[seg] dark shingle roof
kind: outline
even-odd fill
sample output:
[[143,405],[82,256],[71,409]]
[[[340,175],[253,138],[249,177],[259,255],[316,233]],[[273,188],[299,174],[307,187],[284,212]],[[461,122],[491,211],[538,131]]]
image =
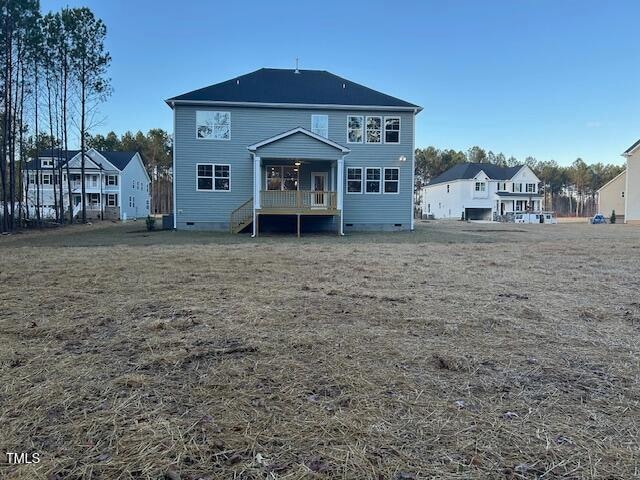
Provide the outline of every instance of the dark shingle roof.
[[176,101],[204,102],[208,101],[227,102],[233,103],[238,102],[280,104],[343,105],[354,106],[371,106],[413,108],[421,109],[421,107],[350,81],[326,71],[316,70],[301,70],[281,69],[264,68],[226,81],[180,95],[166,100],[169,105]]
[[626,150],[625,151],[623,154],[623,155],[630,154],[639,144],[640,146],[640,139],[637,141]]
[[137,152],[133,151],[122,152],[116,151],[99,151],[99,153],[107,159],[111,163],[117,168],[122,171],[128,164]]
[[497,180],[510,180],[523,166],[509,167],[502,167],[487,163],[461,163],[452,167],[430,181],[428,185],[438,184],[461,179],[472,179],[482,170],[490,179]]
[[[118,151],[98,151],[98,153],[104,157],[121,172],[128,164],[137,152],[133,151],[128,151],[124,152]],[[65,157],[65,150],[55,150],[47,149],[39,152],[40,158],[52,157],[61,160],[61,165],[65,165],[65,158],[70,160],[80,152],[80,150],[68,150],[68,157]],[[27,169],[32,169],[37,168],[35,165],[35,159],[29,159],[25,164]]]

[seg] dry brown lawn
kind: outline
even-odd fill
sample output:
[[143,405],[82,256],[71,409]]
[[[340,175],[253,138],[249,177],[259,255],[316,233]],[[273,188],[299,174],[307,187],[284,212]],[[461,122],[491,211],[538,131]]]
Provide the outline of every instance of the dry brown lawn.
[[40,464],[0,467],[0,477],[23,479],[218,479],[267,479],[328,478],[369,479],[554,479],[558,478],[627,479],[640,477],[640,228],[620,225],[527,226],[432,222],[420,224],[414,234],[259,238],[175,232],[142,233],[140,224],[83,227],[0,238],[0,462],[4,451],[40,453]]

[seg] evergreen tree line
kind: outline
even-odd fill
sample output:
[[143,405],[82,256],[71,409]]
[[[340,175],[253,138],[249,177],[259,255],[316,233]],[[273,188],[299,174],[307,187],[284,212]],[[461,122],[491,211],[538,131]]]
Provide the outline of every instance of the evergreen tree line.
[[[35,185],[22,184],[22,175],[29,157],[37,157],[43,149],[57,149],[60,155],[69,148],[70,138],[80,138],[81,162],[82,221],[86,221],[85,161],[84,157],[90,132],[99,122],[97,106],[109,96],[111,89],[107,72],[111,59],[104,47],[107,26],[87,8],[64,8],[57,12],[42,14],[38,0],[0,0],[0,156],[0,231],[10,231],[30,220],[41,223],[41,205],[40,164],[34,161]],[[53,198],[57,221],[73,221],[70,181],[67,162],[57,162],[54,174]],[[23,205],[22,188],[35,190],[35,219],[28,219],[30,210]],[[63,174],[66,170],[68,199],[63,198]]]
[[527,164],[541,180],[541,191],[544,196],[546,209],[555,211],[560,215],[590,216],[597,212],[596,194],[598,189],[623,171],[625,167],[620,165],[598,163],[588,164],[578,157],[571,165],[561,166],[555,160],[540,161],[532,157],[526,157],[522,162],[513,156],[507,157],[501,153],[496,154],[476,146],[466,152],[449,149],[442,150],[431,146],[416,150],[415,172],[418,179],[418,188],[456,164],[470,162],[487,163],[505,167],[511,167]]

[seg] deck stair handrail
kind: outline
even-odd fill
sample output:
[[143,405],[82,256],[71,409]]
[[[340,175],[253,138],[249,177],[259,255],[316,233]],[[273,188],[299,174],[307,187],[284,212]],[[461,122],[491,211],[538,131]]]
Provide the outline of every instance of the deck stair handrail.
[[230,229],[231,233],[238,233],[253,221],[253,197],[252,197],[237,208],[231,212],[230,221]]

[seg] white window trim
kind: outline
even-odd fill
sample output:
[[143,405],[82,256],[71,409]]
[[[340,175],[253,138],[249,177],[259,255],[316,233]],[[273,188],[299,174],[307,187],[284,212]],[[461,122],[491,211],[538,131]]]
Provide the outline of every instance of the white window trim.
[[[196,163],[195,170],[196,168],[196,192],[215,192],[214,172],[214,168],[215,168],[213,163]],[[199,189],[199,178],[211,178],[212,184],[212,189]],[[211,166],[212,170],[212,176],[210,177],[204,176],[200,176],[198,171],[200,165],[205,166]]]
[[[347,115],[346,130],[346,143],[351,144],[363,144],[365,139],[366,132],[365,117],[362,115],[353,115],[349,114],[351,115]],[[362,131],[362,140],[358,142],[353,142],[349,140],[349,119],[352,117],[357,117],[361,119]]]
[[[385,116],[383,119],[383,143],[396,145],[401,143],[400,138],[401,140],[402,125],[402,121],[400,116]],[[398,132],[398,141],[396,142],[387,142],[386,139],[386,120],[388,119],[398,119],[398,123],[399,127]]]
[[[383,182],[382,189],[382,193],[388,195],[396,195],[400,193],[400,168],[398,167],[384,167],[383,172],[383,176],[382,178]],[[396,192],[386,192],[384,186],[385,183],[387,182],[385,178],[386,178],[386,170],[395,170],[393,169],[397,170],[398,174],[398,179],[396,180],[389,180],[389,182],[396,182],[398,187]]]
[[[310,131],[315,134],[323,137],[328,139],[329,137],[329,115],[327,114],[312,114],[311,116],[311,120]],[[315,117],[325,117],[326,119],[326,136],[319,133],[313,130],[314,118]]]
[[[346,182],[345,189],[345,194],[354,195],[362,194],[364,190],[364,186],[363,167],[347,167],[347,171],[345,175]],[[348,171],[350,170],[359,170],[360,172],[360,191],[356,192],[352,192],[348,191],[348,184],[349,180]],[[350,180],[353,181],[357,181],[355,180]]]
[[[486,182],[480,181],[476,181],[474,187],[474,191],[477,192],[481,193],[486,192]],[[478,186],[482,187],[479,190]]]
[[[384,117],[377,115],[365,116],[364,129],[364,143],[369,144],[380,145],[384,143]],[[368,142],[368,120],[371,118],[380,118],[380,142]]]
[[[196,163],[196,191],[201,192],[219,192],[224,193],[231,192],[231,164],[226,164],[205,162]],[[211,178],[212,182],[212,189],[202,189],[198,188],[198,178]],[[198,169],[200,165],[211,166],[212,168],[212,176],[210,177],[198,176]],[[228,178],[229,182],[229,189],[216,189],[215,182],[216,178]],[[228,167],[229,173],[229,177],[216,177],[215,172],[216,166],[224,166]]]
[[[382,193],[382,185],[383,181],[382,174],[382,168],[380,167],[365,167],[363,180],[364,182],[364,194],[367,195],[378,195]],[[377,192],[367,192],[366,182],[367,183],[368,182],[367,175],[367,170],[378,170],[380,176],[378,181],[379,183],[379,188]],[[376,180],[371,180],[374,181]]]
[[[115,193],[109,193],[107,194],[106,205],[108,207],[117,207],[118,205],[117,198],[117,194]],[[114,205],[110,205],[110,199],[113,198],[114,200]]]
[[[195,136],[196,140],[203,141],[230,141],[232,133],[231,130],[232,123],[231,118],[231,111],[213,110],[196,110],[195,129]],[[221,113],[228,114],[229,118],[229,134],[228,138],[202,138],[198,137],[198,124],[197,119],[198,111],[216,113]]]
[[[282,188],[284,184],[283,169],[285,167],[297,167],[294,165],[265,165],[264,168],[264,191],[300,191],[300,170],[301,170],[300,166],[297,166],[298,169],[297,174],[297,190],[285,190]],[[281,178],[280,176],[281,186],[280,190],[267,190],[268,184],[268,173],[267,169],[270,168],[277,168],[275,167],[282,169],[280,170]]]
[[[216,192],[225,192],[223,193],[231,192],[232,187],[231,186],[231,164],[226,164],[217,163],[213,165],[213,191]],[[217,189],[215,185],[215,179],[228,179],[229,189]],[[228,177],[216,177],[215,168],[218,167],[228,167]]]
[[[108,186],[118,186],[118,176],[113,174],[109,174],[105,176],[105,185]],[[113,179],[115,183],[109,183],[109,179]]]

